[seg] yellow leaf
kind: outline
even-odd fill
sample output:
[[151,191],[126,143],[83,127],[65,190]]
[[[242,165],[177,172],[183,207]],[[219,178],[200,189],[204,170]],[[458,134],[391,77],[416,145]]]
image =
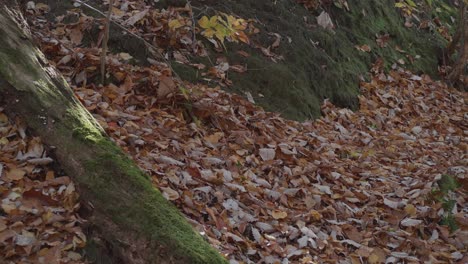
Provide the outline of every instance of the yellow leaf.
[[406,3],[412,7],[416,7],[416,5],[414,1],[410,0],[406,0]]
[[222,20],[221,17],[217,16],[214,16],[210,18],[210,25],[212,26],[214,26],[219,23],[216,21]]
[[198,22],[198,23],[202,28],[207,29],[214,27],[219,23],[217,22],[219,17],[217,16],[213,16],[210,18],[206,17],[208,16],[203,16]]
[[2,137],[1,139],[0,137],[0,146],[3,145],[5,145],[9,143],[9,141],[6,137]]
[[179,28],[184,26],[185,25],[181,23],[179,19],[172,19],[174,20],[170,20],[168,24],[169,28],[174,31],[175,30]]
[[215,36],[216,31],[212,29],[206,29],[206,30],[202,32],[202,36],[203,35],[208,38],[213,38],[214,34]]
[[215,34],[214,34],[222,43],[224,42],[224,38],[226,37],[225,33],[221,30],[216,30]]
[[415,216],[417,211],[416,212],[416,208],[411,204],[407,204],[405,207],[405,209],[404,209],[406,213],[412,216]]
[[406,5],[404,3],[398,2],[399,3],[395,3],[395,7],[400,8],[402,8]]
[[242,31],[246,29],[247,28],[247,24],[244,19],[238,19],[233,23],[233,27],[237,30],[242,30]]
[[202,28],[207,29],[210,27],[210,22],[207,16],[203,16],[198,22],[198,23]]
[[236,18],[230,15],[226,15],[227,23],[228,25],[232,25],[233,26],[236,22]]
[[312,217],[315,221],[319,221],[322,217],[322,216],[319,212],[315,210],[311,210],[310,213]]

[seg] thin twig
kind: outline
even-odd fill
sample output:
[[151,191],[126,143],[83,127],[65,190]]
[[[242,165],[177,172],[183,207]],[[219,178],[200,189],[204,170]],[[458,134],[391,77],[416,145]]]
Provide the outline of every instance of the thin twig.
[[[179,74],[175,71],[170,62],[166,57],[164,57],[157,47],[147,41],[142,37],[134,33],[117,21],[113,20],[109,15],[111,12],[112,5],[111,4],[108,15],[107,23],[110,27],[110,21],[116,25],[120,28],[134,37],[142,41],[147,47],[152,54],[156,53],[159,58],[166,62],[167,66],[171,71],[173,75],[174,79],[178,80],[181,85],[178,85],[178,89],[182,92],[185,88],[183,81]],[[191,98],[184,97],[187,103],[190,107],[184,104],[188,114],[192,120],[198,120],[191,109],[192,102]],[[72,0],[74,1],[102,15],[103,16],[107,16],[103,12],[96,8],[90,5],[79,0]]]
[[194,17],[193,8],[190,1],[187,1],[187,4],[190,10],[189,14],[190,14],[192,22],[192,49],[194,50],[197,44],[196,33],[196,27],[195,29],[196,24],[195,24],[196,22]]
[[104,25],[104,36],[103,41],[101,45],[101,61],[100,59],[101,67],[101,82],[104,86],[106,72],[105,68],[106,64],[106,56],[108,48],[109,32],[111,15],[114,2],[114,0],[110,0],[109,5],[108,13],[107,14]]
[[[150,49],[151,53],[156,53],[157,57],[165,61],[167,65],[172,72],[175,78],[181,82],[182,82],[182,80],[179,74],[174,70],[169,61],[166,57],[164,57],[157,47],[146,40],[140,36],[134,33],[128,29],[119,22],[111,18],[110,17],[110,21],[123,30],[134,37],[140,40]],[[80,0],[72,0],[96,12],[105,17],[107,16],[103,13],[103,12],[96,8]]]

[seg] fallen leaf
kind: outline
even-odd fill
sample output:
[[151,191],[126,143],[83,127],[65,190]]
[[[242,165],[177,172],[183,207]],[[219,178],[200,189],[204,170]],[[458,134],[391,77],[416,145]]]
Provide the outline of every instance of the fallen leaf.
[[176,200],[180,198],[180,196],[178,192],[168,187],[160,187],[163,193],[163,196],[168,200],[172,201]]
[[275,149],[266,148],[262,148],[259,150],[259,154],[261,158],[265,161],[273,160],[275,157],[276,153]]
[[166,76],[164,76],[160,78],[159,87],[157,91],[157,95],[158,99],[166,99],[168,95],[169,95],[175,92],[177,87],[175,83],[172,79],[173,78]]
[[414,219],[408,218],[403,219],[400,223],[403,226],[407,227],[411,227],[420,225],[423,221],[421,220]]
[[275,219],[283,219],[287,217],[287,213],[283,211],[279,210],[273,210],[271,213],[272,217]]
[[24,170],[20,169],[13,169],[6,172],[6,177],[11,180],[15,181],[23,179],[26,173]]
[[129,18],[125,21],[125,24],[131,26],[135,24],[139,21],[143,19],[146,15],[148,13],[149,9],[145,9],[144,11],[138,12]]
[[320,15],[317,18],[317,22],[320,26],[324,28],[324,29],[331,30],[334,28],[334,25],[331,19],[331,18],[327,12],[323,11],[322,11]]

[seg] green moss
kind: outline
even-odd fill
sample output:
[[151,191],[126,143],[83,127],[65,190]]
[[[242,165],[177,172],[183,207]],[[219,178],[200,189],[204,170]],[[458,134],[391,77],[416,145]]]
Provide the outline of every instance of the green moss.
[[[229,78],[234,82],[233,86],[225,89],[242,94],[249,91],[258,103],[271,111],[279,111],[286,117],[299,120],[320,116],[320,103],[326,98],[341,107],[358,108],[357,96],[360,76],[365,79],[371,64],[378,58],[383,58],[387,69],[400,59],[405,61],[406,67],[414,71],[427,73],[435,76],[437,72],[437,55],[446,42],[441,36],[428,30],[409,29],[404,26],[404,20],[392,1],[366,0],[356,0],[348,1],[350,11],[333,7],[328,10],[336,27],[334,32],[326,31],[316,24],[316,18],[320,12],[311,13],[293,0],[261,1],[254,0],[232,1],[194,0],[190,3],[204,11],[196,15],[196,19],[216,10],[258,20],[256,26],[260,28],[260,33],[251,38],[253,42],[267,48],[276,39],[267,33],[278,33],[283,37],[280,47],[272,52],[284,56],[284,60],[275,63],[263,55],[260,49],[242,44],[228,44],[226,53],[220,54],[210,50],[210,58],[190,58],[194,62],[199,62],[211,67],[211,62],[221,55],[227,57],[230,64],[245,64],[249,70],[245,73],[229,72]],[[111,30],[109,45],[112,52],[128,52],[141,64],[147,63],[146,59],[150,54],[142,41],[127,34],[122,34],[121,29]],[[422,9],[418,15],[426,19],[437,16],[450,28],[450,17],[456,17],[456,10],[440,0],[433,0],[433,9]],[[173,62],[172,67],[185,80],[195,82],[201,79],[200,72],[191,67]],[[379,47],[376,42],[376,34],[390,34],[390,40],[386,48]],[[66,2],[57,4],[53,1],[47,1],[52,8],[51,14],[63,12],[68,7]],[[85,36],[84,43],[96,42],[97,27],[91,33]],[[185,1],[159,1],[158,7],[169,5],[185,5]],[[354,46],[368,44],[373,50],[369,53],[358,51]],[[240,49],[251,54],[247,59],[236,54]],[[397,52],[396,46],[400,47],[405,53]],[[207,48],[213,45],[205,41]],[[414,58],[412,63],[406,56]]]
[[102,245],[97,241],[93,239],[90,239],[86,244],[85,248],[82,251],[84,258],[91,263],[108,264],[112,264],[116,261],[112,259],[106,251],[105,245]]
[[441,219],[439,223],[441,225],[447,225],[452,232],[458,229],[457,223],[452,211],[456,203],[455,196],[455,192],[460,186],[457,180],[454,176],[444,174],[438,182],[437,181],[438,188],[432,190],[431,198],[438,202],[442,203],[442,206],[444,210],[444,214]]
[[[147,176],[106,136],[98,124],[76,99],[71,90],[61,79],[51,78],[41,65],[42,57],[27,39],[22,39],[19,28],[5,13],[4,9],[0,7],[0,21],[4,26],[0,28],[0,56],[1,60],[0,79],[5,79],[13,85],[0,85],[0,91],[15,97],[19,103],[9,106],[16,112],[26,118],[28,125],[38,133],[44,141],[52,145],[58,146],[57,155],[63,162],[62,166],[74,179],[78,185],[85,200],[92,202],[99,217],[93,218],[93,223],[107,231],[113,230],[108,227],[110,217],[119,235],[100,233],[100,237],[107,238],[117,248],[121,249],[122,245],[116,238],[130,237],[128,241],[149,241],[149,245],[144,245],[142,250],[154,250],[153,261],[160,260],[161,255],[175,258],[187,263],[226,263],[225,259],[197,234],[172,204],[165,200],[159,191],[153,187]],[[7,53],[17,47],[18,53]],[[166,252],[156,252],[163,248]]]
[[[95,206],[104,210],[105,214],[112,216],[112,222],[121,227],[128,227],[126,231],[134,234],[138,237],[144,237],[151,241],[159,243],[174,255],[190,259],[192,263],[225,263],[226,261],[197,234],[193,230],[175,207],[165,199],[159,191],[153,187],[148,176],[141,171],[130,158],[126,155],[112,142],[100,134],[98,130],[87,124],[73,130],[73,137],[88,144],[95,150],[93,158],[84,164],[84,169],[88,172],[86,176],[78,179],[80,186],[84,186],[92,195]],[[119,201],[118,206],[111,201]]]
[[459,227],[453,214],[448,214],[444,216],[443,216],[441,221],[440,222],[441,225],[444,225],[448,227],[451,232],[452,232],[456,231]]
[[174,70],[182,79],[191,83],[195,83],[199,80],[201,76],[201,72],[196,69],[193,67],[183,64],[175,62],[172,62],[171,65]]
[[[251,40],[265,47],[274,42],[274,37],[267,34],[272,32],[280,34],[283,38],[279,49],[272,51],[278,54],[283,55],[285,59],[276,63],[262,55],[261,51],[243,44],[227,44],[227,51],[223,55],[210,51],[211,61],[215,61],[218,56],[226,56],[230,64],[246,64],[249,70],[245,73],[229,72],[229,78],[234,81],[234,86],[225,89],[239,93],[250,92],[256,101],[270,111],[278,111],[288,118],[301,120],[319,116],[321,101],[326,97],[339,106],[356,108],[359,80],[360,75],[365,79],[372,63],[379,57],[383,58],[387,69],[399,59],[404,59],[410,69],[435,75],[437,71],[437,51],[445,45],[445,41],[439,36],[430,32],[409,29],[404,26],[404,20],[392,1],[364,0],[349,1],[350,12],[333,7],[329,10],[336,27],[334,32],[325,30],[315,24],[317,14],[312,14],[301,6],[290,0],[267,1],[245,0],[246,1],[209,2],[210,7],[224,12],[237,14],[245,18],[255,18],[259,22],[254,25],[260,28],[260,33]],[[390,40],[387,48],[380,48],[376,42],[376,34],[390,34]],[[373,50],[369,53],[358,51],[354,46],[368,44]],[[196,79],[195,72],[184,71],[180,75],[192,80]],[[248,52],[251,56],[245,59],[237,54],[238,49]],[[193,5],[206,5],[206,1],[192,1]],[[419,58],[411,64],[406,55]],[[399,47],[407,53],[396,52],[395,46]],[[198,61],[209,65],[205,59]],[[304,22],[304,18],[310,21],[308,25]],[[265,96],[260,98],[259,93]]]
[[456,179],[456,178],[450,175],[443,174],[441,178],[437,183],[441,192],[444,194],[446,194],[450,192],[451,191],[455,191],[460,185]]
[[[199,236],[185,220],[174,206],[165,200],[159,191],[153,187],[145,174],[141,172],[127,156],[113,143],[103,137],[95,143],[102,151],[97,152],[94,159],[85,164],[87,171],[91,172],[88,177],[82,180],[81,184],[88,186],[94,195],[100,208],[104,209],[107,215],[112,215],[112,221],[118,225],[127,227],[139,237],[146,237],[155,242],[161,243],[166,249],[171,251],[171,255],[179,256],[183,259],[185,255],[194,263],[225,263],[226,261]],[[111,201],[120,201],[119,206],[114,205]]]

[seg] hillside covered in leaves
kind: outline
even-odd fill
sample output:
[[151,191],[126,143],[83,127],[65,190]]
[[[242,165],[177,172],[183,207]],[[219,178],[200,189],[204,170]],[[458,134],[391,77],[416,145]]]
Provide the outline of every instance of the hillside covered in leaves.
[[[452,88],[426,74],[417,74],[406,69],[407,62],[390,62],[381,58],[373,62],[367,78],[362,78],[356,102],[357,111],[337,107],[327,99],[320,106],[321,118],[302,122],[293,121],[255,105],[257,95],[247,94],[247,98],[224,91],[219,87],[230,83],[230,71],[242,74],[249,67],[221,59],[212,67],[189,61],[187,51],[176,46],[183,42],[199,52],[204,52],[189,34],[193,29],[189,6],[164,10],[142,9],[143,2],[117,2],[115,13],[132,28],[132,34],[168,41],[174,48],[170,55],[182,64],[200,68],[200,78],[209,79],[208,84],[195,84],[182,80],[165,57],[165,49],[153,50],[155,57],[142,64],[129,53],[111,51],[107,58],[107,83],[99,85],[100,51],[86,32],[96,26],[96,19],[72,8],[62,17],[48,18],[50,6],[38,3],[27,6],[28,18],[41,49],[66,78],[80,100],[117,144],[149,175],[156,188],[179,208],[196,230],[232,263],[467,263],[468,233],[468,167],[467,152],[468,119],[467,94]],[[79,194],[70,178],[61,171],[52,155],[19,119],[8,119],[0,107],[0,260],[9,263],[83,263],[97,261],[89,245],[95,242],[86,237],[86,205],[79,205]],[[259,30],[252,21],[219,13],[219,19],[208,14],[196,22],[201,28],[198,38],[211,36],[217,49],[228,49],[233,37],[240,43],[252,41],[249,34]],[[272,36],[278,41],[267,47],[254,47],[270,60],[282,59],[274,48],[289,40]],[[235,26],[233,35],[216,36],[216,26],[220,20]],[[358,53],[366,54],[388,40],[381,36],[370,46],[351,47]],[[236,56],[250,58],[250,52],[238,50]],[[313,1],[301,1],[311,10]]]
[[[456,6],[442,1],[389,1],[367,0],[354,1],[334,0],[321,1],[317,0],[297,1],[293,0],[263,1],[252,0],[238,1],[185,0],[171,1],[116,1],[114,3],[110,38],[109,47],[115,53],[127,53],[131,55],[133,63],[148,64],[148,58],[159,61],[163,58],[169,60],[172,67],[182,79],[194,83],[202,83],[214,86],[218,85],[231,92],[250,97],[267,110],[281,113],[288,118],[301,121],[320,116],[320,103],[326,98],[337,106],[358,109],[359,79],[369,79],[368,70],[377,58],[384,58],[384,66],[388,71],[395,62],[417,73],[423,72],[434,76],[438,74],[438,61],[446,44],[455,30],[457,14]],[[98,47],[102,40],[102,13],[108,9],[108,1],[91,1],[79,2],[46,0],[44,6],[38,5],[38,10],[29,12],[42,14],[43,10],[47,12],[44,18],[59,25],[56,32],[61,39],[66,38],[81,47]],[[86,73],[89,78],[97,73],[87,68]]]

